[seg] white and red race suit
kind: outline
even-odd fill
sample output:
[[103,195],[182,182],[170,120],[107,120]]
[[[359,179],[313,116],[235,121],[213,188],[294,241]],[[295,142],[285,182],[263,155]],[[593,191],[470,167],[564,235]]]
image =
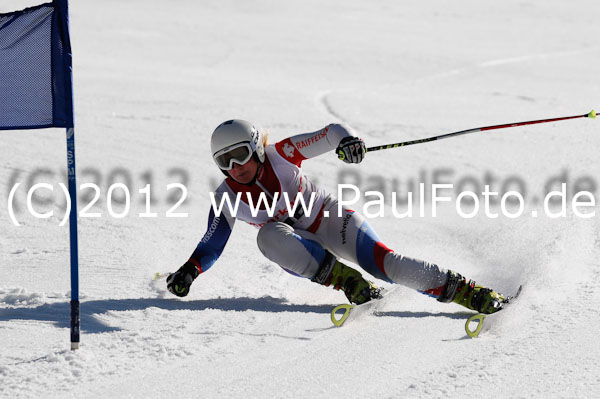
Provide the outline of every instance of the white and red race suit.
[[[335,149],[342,139],[352,135],[348,129],[338,124],[331,124],[318,131],[296,135],[265,147],[265,160],[254,182],[250,185],[239,184],[228,176],[214,193],[214,203],[209,214],[208,229],[189,260],[202,273],[209,269],[221,254],[229,237],[236,218],[259,228],[257,239],[259,248],[264,255],[292,274],[313,279],[325,257],[326,250],[341,258],[353,262],[375,277],[390,282],[399,283],[436,297],[440,297],[447,279],[447,271],[434,264],[400,255],[384,245],[368,223],[358,212],[342,207],[339,214],[337,200],[323,190],[315,186],[303,173],[301,168],[302,162]],[[297,199],[297,195],[302,196],[306,205],[311,205],[306,213]],[[227,206],[222,197],[228,197],[232,207]]]

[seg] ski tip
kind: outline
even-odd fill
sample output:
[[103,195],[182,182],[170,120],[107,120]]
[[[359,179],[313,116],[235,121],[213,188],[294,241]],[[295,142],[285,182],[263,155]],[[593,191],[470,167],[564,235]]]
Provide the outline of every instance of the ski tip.
[[591,112],[587,114],[587,117],[590,118],[595,119],[596,117],[596,112],[593,110],[591,110]]
[[501,302],[501,305],[509,304],[514,300],[519,297],[522,291],[523,287],[523,285],[520,285],[517,290],[515,294],[510,296],[507,296],[505,300]]

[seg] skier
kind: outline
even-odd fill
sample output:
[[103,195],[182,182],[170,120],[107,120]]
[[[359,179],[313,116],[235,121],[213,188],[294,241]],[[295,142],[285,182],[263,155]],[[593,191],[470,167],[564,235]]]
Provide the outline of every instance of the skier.
[[[231,233],[235,219],[239,219],[258,228],[257,243],[264,256],[292,274],[310,279],[316,283],[343,291],[350,303],[361,304],[380,296],[380,289],[364,278],[359,271],[341,262],[340,258],[351,261],[378,279],[407,286],[434,297],[441,302],[454,302],[481,313],[489,314],[501,309],[504,299],[501,294],[477,284],[454,271],[442,269],[435,264],[401,255],[384,245],[365,219],[356,211],[343,207],[338,216],[338,204],[335,198],[313,184],[302,172],[301,165],[303,161],[335,149],[345,163],[360,163],[366,152],[365,143],[340,124],[331,124],[316,132],[295,135],[268,146],[266,136],[249,122],[241,120],[229,120],[219,125],[211,136],[211,150],[214,161],[226,177],[215,193],[216,203],[226,195],[233,203],[238,193],[242,194],[235,216],[227,206],[223,206],[221,216],[216,216],[211,206],[207,231],[187,262],[166,279],[169,292],[181,297],[187,295],[194,280],[209,269],[221,254]],[[284,192],[292,204],[298,192],[309,205],[311,193],[314,197],[312,212],[305,214],[301,206],[297,206],[295,214],[289,215]],[[264,201],[255,217],[251,213],[250,206],[256,206],[261,195],[276,204],[273,216],[269,216]]]

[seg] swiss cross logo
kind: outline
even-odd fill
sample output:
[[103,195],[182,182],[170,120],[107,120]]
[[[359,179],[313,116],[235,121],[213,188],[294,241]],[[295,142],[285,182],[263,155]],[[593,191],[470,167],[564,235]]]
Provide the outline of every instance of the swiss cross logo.
[[293,158],[294,156],[294,152],[295,150],[293,146],[288,143],[285,143],[284,147],[283,145],[283,150],[286,156],[290,158]]

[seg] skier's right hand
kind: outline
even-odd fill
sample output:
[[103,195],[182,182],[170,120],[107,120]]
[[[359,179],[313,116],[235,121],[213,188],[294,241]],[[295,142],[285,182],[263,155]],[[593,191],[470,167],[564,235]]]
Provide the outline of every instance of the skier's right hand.
[[336,150],[337,155],[338,153],[338,158],[346,163],[360,163],[366,155],[367,149],[365,144],[362,139],[352,136],[348,136],[341,140]]
[[170,274],[167,278],[167,289],[172,293],[177,296],[182,297],[188,295],[191,286],[195,278],[198,276],[199,272],[195,266],[191,262],[187,261],[177,272]]

